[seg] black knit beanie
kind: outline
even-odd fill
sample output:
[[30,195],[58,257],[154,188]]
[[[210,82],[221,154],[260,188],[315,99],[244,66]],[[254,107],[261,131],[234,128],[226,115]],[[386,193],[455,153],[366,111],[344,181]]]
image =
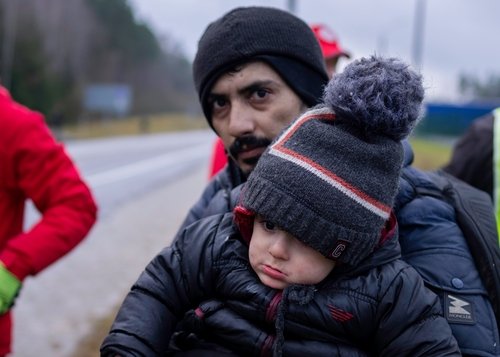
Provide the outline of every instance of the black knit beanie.
[[389,217],[396,193],[403,160],[403,149],[401,140],[407,137],[418,120],[424,93],[421,76],[397,59],[386,59],[375,56],[353,62],[341,73],[335,75],[325,90],[324,103],[308,111],[290,125],[273,143],[261,157],[243,190],[241,206],[250,211],[261,215],[327,257],[348,264],[355,265],[372,252],[380,237],[382,229]]
[[301,99],[308,106],[314,106],[320,102],[323,91],[328,79],[320,46],[312,31],[306,23],[288,12],[274,8],[264,7],[240,7],[229,12],[208,26],[199,41],[198,50],[193,63],[193,75],[196,89],[206,118],[211,126],[211,111],[207,101],[208,95],[213,85],[220,76],[236,66],[247,62],[260,60],[269,64]]

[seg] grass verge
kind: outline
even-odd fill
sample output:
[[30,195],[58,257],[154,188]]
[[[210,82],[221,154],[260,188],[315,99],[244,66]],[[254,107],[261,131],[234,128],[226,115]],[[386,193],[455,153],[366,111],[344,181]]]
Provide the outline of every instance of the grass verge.
[[423,170],[433,170],[441,167],[448,162],[451,156],[452,146],[449,141],[439,141],[436,139],[417,138],[419,137],[410,139],[410,142],[414,151],[414,160],[413,164],[414,166]]
[[53,129],[58,137],[65,139],[81,139],[143,134],[173,131],[179,131],[199,129],[207,129],[208,127],[205,119],[201,117],[195,117],[178,114],[164,114],[156,115],[135,117],[117,118],[104,118],[96,120],[82,120],[78,123],[65,126],[59,130]]

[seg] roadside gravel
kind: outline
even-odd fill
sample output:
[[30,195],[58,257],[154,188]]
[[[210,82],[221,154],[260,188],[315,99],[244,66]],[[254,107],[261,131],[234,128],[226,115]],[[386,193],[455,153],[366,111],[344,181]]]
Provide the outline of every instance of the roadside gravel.
[[[136,200],[127,202],[96,224],[88,237],[71,253],[37,276],[26,281],[14,310],[14,352],[11,357],[25,357],[40,356],[63,357],[72,356],[82,339],[91,334],[97,322],[109,316],[120,303],[127,291],[151,258],[170,242],[186,213],[199,196],[206,183],[207,167],[204,165],[177,180],[150,192]],[[88,353],[88,357],[100,355],[97,350]]]

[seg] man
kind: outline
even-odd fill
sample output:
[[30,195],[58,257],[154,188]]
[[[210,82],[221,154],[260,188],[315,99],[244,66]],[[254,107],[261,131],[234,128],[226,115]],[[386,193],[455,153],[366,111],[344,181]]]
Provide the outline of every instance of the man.
[[[202,107],[209,124],[221,139],[230,156],[229,164],[209,184],[184,221],[183,228],[203,217],[231,210],[238,199],[238,188],[244,182],[269,143],[289,123],[305,109],[319,102],[328,79],[319,45],[308,25],[289,13],[276,9],[262,7],[237,8],[209,25],[200,39],[193,67],[194,79]],[[453,208],[445,202],[429,197],[418,197],[407,180],[400,179],[400,188],[395,207],[398,218],[403,258],[417,269],[427,283],[441,298],[445,315],[463,352],[470,355],[495,356],[500,355],[498,331],[492,308],[463,235],[456,223]],[[430,181],[424,173],[410,167],[413,157],[410,146],[406,145],[404,173],[425,184]],[[328,152],[324,155],[336,155]]]
[[[341,48],[339,41],[332,31],[325,25],[320,24],[310,25],[318,42],[319,42],[325,64],[329,78],[331,78],[337,70],[337,65],[340,58],[350,58],[350,54]],[[221,170],[222,170],[227,163],[227,157],[224,146],[221,138],[217,138],[214,143],[214,144],[210,161],[209,174],[209,178],[211,178],[217,174]]]
[[[126,297],[101,348],[101,356],[174,355],[204,356],[209,355],[340,356],[461,356],[448,324],[441,314],[440,299],[428,290],[417,272],[401,260],[395,219],[391,207],[397,192],[403,157],[402,139],[408,135],[419,117],[419,110],[424,94],[421,77],[402,62],[373,56],[352,63],[326,87],[324,103],[301,115],[261,157],[245,185],[243,196],[233,213],[208,217],[191,225],[176,242],[154,258]],[[341,95],[346,85],[361,88],[373,85],[375,77],[377,90],[353,92],[357,100]],[[183,335],[174,333],[176,326],[182,326]],[[337,114],[337,108],[342,108],[345,118]],[[323,155],[334,150],[337,155]],[[359,196],[361,186],[365,195]],[[379,170],[382,162],[386,170]],[[392,101],[393,95],[401,99]]]
[[[0,86],[0,256],[0,356],[5,356],[10,352],[11,338],[11,310],[24,279],[38,273],[74,248],[86,235],[96,220],[96,205],[89,189],[82,180],[78,171],[62,146],[55,141],[42,116],[13,101],[6,89]],[[28,198],[32,201],[41,214],[40,220],[29,230],[23,231],[23,223],[25,203]]]

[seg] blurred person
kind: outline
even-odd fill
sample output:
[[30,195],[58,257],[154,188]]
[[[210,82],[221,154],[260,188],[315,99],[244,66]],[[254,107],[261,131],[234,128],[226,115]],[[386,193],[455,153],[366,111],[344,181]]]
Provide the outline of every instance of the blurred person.
[[[335,76],[325,90],[325,103],[305,113],[290,125],[264,153],[247,181],[239,204],[231,214],[208,217],[187,228],[174,246],[165,249],[149,264],[126,298],[101,349],[101,356],[193,355],[330,356],[334,355],[419,356],[461,356],[458,346],[441,311],[439,298],[425,287],[419,274],[400,258],[396,220],[391,209],[397,190],[403,156],[401,140],[408,135],[417,120],[424,92],[420,76],[399,60],[370,57],[351,63],[342,75]],[[377,91],[359,91],[354,100],[341,94],[345,86],[362,87],[377,77]],[[181,333],[174,333],[180,321]]]
[[330,28],[323,24],[312,24],[311,27],[314,33],[320,44],[328,75],[330,78],[337,72],[337,68],[339,59],[344,58],[348,59],[351,57],[350,53],[342,49],[340,42],[337,37],[334,33]]
[[443,167],[443,170],[479,189],[488,193],[492,199],[494,204],[498,230],[500,234],[500,107],[483,116],[475,119],[470,126],[453,147],[451,159],[447,165]]
[[[340,43],[338,39],[330,28],[322,24],[314,24],[310,26],[314,33],[314,34],[320,45],[324,60],[327,72],[330,78],[337,70],[338,62],[340,58],[350,58],[350,54],[341,48]],[[218,137],[214,142],[210,161],[209,174],[209,178],[213,177],[221,170],[222,170],[227,163],[228,159],[222,140]]]
[[212,148],[210,159],[209,168],[209,179],[211,179],[220,171],[226,166],[228,160],[226,150],[225,152],[224,144],[218,136],[214,141]]
[[[475,119],[469,127],[456,143],[453,148],[451,159],[443,169],[449,173],[477,188],[488,193],[493,199],[495,190],[499,187],[494,182],[494,178],[499,176],[493,172],[500,169],[494,166],[494,151],[498,150],[500,154],[500,130],[495,138],[494,135],[494,129],[495,123],[500,124],[500,107],[483,116]],[[498,140],[498,145],[495,144]]]
[[[320,47],[310,27],[294,15],[278,9],[263,7],[246,7],[232,10],[210,24],[201,36],[193,65],[194,82],[204,114],[210,126],[221,139],[232,160],[207,186],[199,199],[191,209],[181,226],[180,231],[204,217],[233,210],[238,201],[242,186],[271,141],[294,119],[306,109],[320,103],[323,91],[328,79]],[[463,233],[457,223],[453,206],[449,202],[428,196],[419,196],[410,181],[432,186],[432,180],[428,174],[412,167],[413,151],[405,139],[403,168],[394,208],[398,220],[402,257],[422,275],[427,286],[440,296],[444,314],[463,352],[469,355],[500,356],[500,341],[494,312]],[[360,89],[347,87],[343,91],[348,95]]]
[[[0,278],[0,356],[5,356],[11,351],[12,327],[12,307],[26,278],[35,275],[70,251],[86,236],[96,219],[97,207],[90,191],[63,146],[55,141],[41,114],[33,111],[15,102],[5,88],[0,87]],[[40,220],[27,231],[23,231],[25,203],[29,198],[41,214]]]

